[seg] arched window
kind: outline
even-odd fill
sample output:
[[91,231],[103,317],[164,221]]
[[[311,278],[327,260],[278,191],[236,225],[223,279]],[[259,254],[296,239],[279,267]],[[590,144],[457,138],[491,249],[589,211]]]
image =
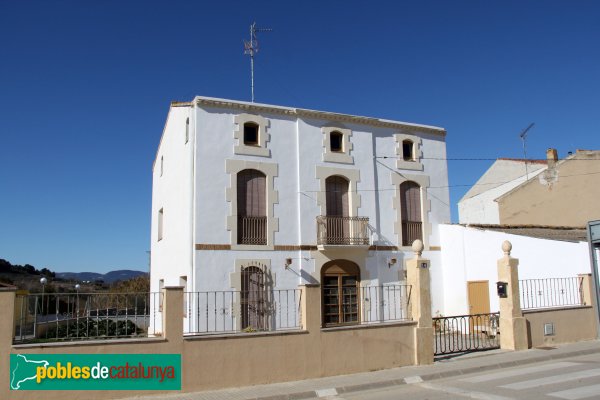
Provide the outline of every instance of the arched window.
[[240,171],[237,175],[237,204],[238,226],[238,244],[259,245],[267,245],[266,232],[267,225],[266,202],[266,176],[261,171],[250,169]]
[[322,300],[323,308],[322,312],[323,320],[323,326],[329,326],[359,323],[359,302],[360,268],[354,263],[347,260],[333,260],[323,265],[321,270]]
[[414,143],[410,140],[403,140],[402,145],[403,157],[404,161],[413,161],[415,160],[414,153]]
[[421,202],[421,189],[419,185],[412,181],[405,181],[400,186],[401,215],[402,227],[402,246],[411,246],[414,240],[418,239],[422,240],[422,225]]
[[338,131],[334,131],[330,133],[330,151],[335,152],[343,152],[343,134]]
[[340,176],[331,176],[326,179],[325,185],[326,187],[326,197],[325,240],[327,244],[334,245],[340,245],[349,244],[350,237],[349,220],[349,212],[348,195],[349,181]]
[[253,122],[246,122],[244,125],[244,134],[243,138],[244,144],[245,145],[259,146],[259,125]]
[[265,304],[267,299],[265,287],[264,271],[260,268],[255,266],[249,266],[242,269],[241,274],[241,320],[241,329],[264,330],[267,326],[266,316],[267,316]]

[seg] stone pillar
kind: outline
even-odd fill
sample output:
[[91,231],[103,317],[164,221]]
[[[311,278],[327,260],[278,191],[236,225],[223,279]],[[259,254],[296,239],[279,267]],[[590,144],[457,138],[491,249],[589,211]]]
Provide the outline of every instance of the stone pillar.
[[504,241],[502,245],[504,256],[497,261],[498,277],[499,282],[507,282],[507,297],[499,297],[500,311],[500,346],[503,349],[516,350],[524,350],[528,348],[528,339],[526,319],[523,316],[520,304],[518,269],[519,260],[511,257],[512,244],[508,241]]
[[306,284],[300,285],[301,293],[301,319],[302,329],[308,331],[321,329],[321,306],[320,302],[321,296],[320,289],[320,285],[316,284]]
[[417,322],[415,330],[415,340],[414,344],[415,356],[415,365],[433,364],[434,354],[434,333],[432,325],[430,285],[430,261],[421,257],[424,246],[421,240],[414,240],[412,247],[416,257],[405,261],[405,266],[407,273],[407,283],[411,288],[411,294],[409,308],[409,313],[413,320]]
[[595,300],[594,292],[594,288],[592,274],[591,273],[587,274],[577,274],[580,282],[581,292],[581,301],[582,305],[593,306],[591,307],[598,308]]
[[163,337],[169,341],[176,343],[183,342],[183,315],[182,317],[184,289],[183,286],[169,286],[164,288],[163,293],[164,298],[163,301],[162,320],[163,332]]
[[14,335],[14,323],[15,301],[16,287],[8,288],[0,287],[0,308],[2,312],[4,323],[0,324],[0,347],[2,350],[2,354],[0,361],[0,398],[5,399],[10,398],[10,356]]

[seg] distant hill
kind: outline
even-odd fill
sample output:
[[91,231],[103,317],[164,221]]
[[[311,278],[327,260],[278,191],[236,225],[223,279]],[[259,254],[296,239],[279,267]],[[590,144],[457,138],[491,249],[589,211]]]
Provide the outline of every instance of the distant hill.
[[60,279],[79,281],[102,281],[108,284],[118,281],[127,280],[142,275],[147,275],[146,272],[134,270],[118,270],[114,271],[111,271],[105,274],[101,274],[92,272],[82,272],[78,273],[68,272],[56,272],[56,277]]

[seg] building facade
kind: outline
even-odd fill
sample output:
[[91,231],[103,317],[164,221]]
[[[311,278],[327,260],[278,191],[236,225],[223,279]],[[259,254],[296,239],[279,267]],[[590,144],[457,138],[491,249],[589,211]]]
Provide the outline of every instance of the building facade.
[[[440,242],[438,224],[450,222],[445,130],[437,127],[327,112],[202,97],[196,97],[193,101],[171,104],[153,168],[151,248],[151,291],[157,291],[166,286],[184,286],[186,293],[236,292],[236,298],[226,307],[237,330],[260,325],[247,310],[254,294],[266,289],[295,289],[301,284],[321,284],[323,295],[323,325],[353,324],[360,317],[360,287],[405,281],[403,260],[412,256],[411,243],[418,238],[424,241],[426,257],[432,259],[432,270],[439,267]],[[188,304],[188,320],[195,317],[194,305]]]
[[547,149],[547,160],[530,160],[498,159],[466,194],[459,202],[459,223],[464,224],[536,225],[546,226],[585,227],[588,221],[600,218],[600,209],[597,205],[597,200],[600,193],[600,151],[579,150],[559,161],[556,149]]

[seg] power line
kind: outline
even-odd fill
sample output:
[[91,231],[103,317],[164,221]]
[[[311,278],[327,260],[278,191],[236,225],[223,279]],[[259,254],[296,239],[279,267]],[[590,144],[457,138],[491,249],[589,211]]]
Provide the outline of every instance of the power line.
[[[437,186],[429,186],[425,189],[438,189],[458,187],[470,187],[481,186],[500,185],[510,183],[515,180],[509,180],[511,181],[494,182],[486,183],[464,184],[451,185]],[[386,189],[362,189],[348,190],[347,193],[368,192],[378,192],[395,191],[399,188],[388,188]],[[564,175],[560,176],[561,179],[580,176],[583,176],[600,174],[600,170],[595,172],[583,173],[578,174]],[[312,190],[303,190],[298,193],[337,193],[342,191]]]
[[[501,158],[454,158],[432,157],[421,157],[420,160],[429,160],[452,161],[494,161],[501,160],[512,161],[535,162],[546,162],[548,159],[523,159]],[[583,159],[575,158],[564,158],[557,160],[557,162],[564,161],[600,161],[600,158],[593,159],[587,158]],[[375,156],[374,159],[398,159],[398,156]]]

